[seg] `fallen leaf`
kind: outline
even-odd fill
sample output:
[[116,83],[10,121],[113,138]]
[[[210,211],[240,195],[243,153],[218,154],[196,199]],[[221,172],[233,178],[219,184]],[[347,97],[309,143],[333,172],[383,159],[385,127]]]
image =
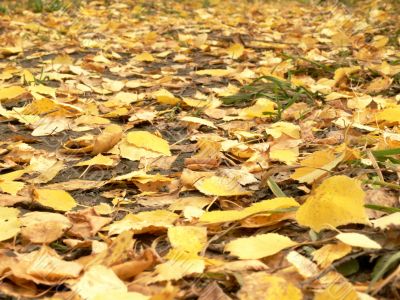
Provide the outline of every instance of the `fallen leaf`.
[[260,234],[255,236],[249,237],[239,238],[229,242],[225,246],[224,251],[230,252],[230,255],[236,256],[240,259],[257,259],[273,255],[279,252],[284,249],[297,245],[297,243],[293,241],[289,238],[285,236],[279,234],[273,233],[268,233],[266,234]]
[[307,226],[318,232],[324,229],[329,229],[339,226],[354,223],[365,224],[369,224],[364,205],[365,194],[361,188],[360,181],[341,175],[331,177],[325,180],[321,185],[317,187],[302,206],[301,205],[296,214],[296,220],[300,225]]
[[46,207],[50,207],[56,210],[64,211],[68,211],[75,207],[77,204],[73,197],[67,192],[63,190],[40,189],[34,189],[34,199],[40,204]]
[[20,219],[21,225],[21,236],[25,239],[33,243],[42,244],[48,244],[60,238],[72,225],[68,218],[62,215],[57,213],[43,212],[32,212],[24,214]]
[[139,148],[143,148],[155,152],[160,153],[167,156],[171,156],[171,151],[170,153],[169,145],[167,141],[149,132],[145,131],[132,131],[127,134],[127,142]]
[[0,225],[2,229],[1,228],[0,235],[0,241],[4,241],[14,237],[15,236],[20,232],[20,228],[21,224],[19,219],[18,217],[19,213],[20,213],[18,209],[14,208],[4,207],[0,207]]
[[239,300],[257,300],[261,299],[276,300],[299,300],[304,299],[301,290],[292,283],[288,281],[284,278],[279,276],[269,274],[265,272],[254,272],[256,273],[247,274],[243,276],[242,286],[238,294]]
[[122,135],[123,131],[121,127],[117,125],[112,124],[105,127],[105,128],[101,134],[96,137],[94,141],[93,146],[92,154],[94,155],[106,152],[112,148],[119,142],[122,137]]
[[358,247],[372,249],[382,249],[381,245],[376,242],[368,237],[362,234],[358,233],[339,233],[339,234],[335,236],[335,238],[346,244],[354,247]]

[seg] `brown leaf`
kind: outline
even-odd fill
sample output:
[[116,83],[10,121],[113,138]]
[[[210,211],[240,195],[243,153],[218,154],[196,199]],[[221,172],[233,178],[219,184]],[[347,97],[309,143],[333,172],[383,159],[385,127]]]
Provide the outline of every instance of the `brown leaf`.
[[81,210],[74,212],[68,212],[66,215],[72,223],[72,228],[68,232],[68,234],[82,238],[87,238],[92,237],[104,226],[111,222],[112,218],[99,216],[92,207],[87,209]]

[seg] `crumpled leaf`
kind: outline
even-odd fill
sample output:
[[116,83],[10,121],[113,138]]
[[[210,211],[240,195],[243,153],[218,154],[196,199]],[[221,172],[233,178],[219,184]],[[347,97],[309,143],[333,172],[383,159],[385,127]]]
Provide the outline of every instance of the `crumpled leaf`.
[[127,293],[128,291],[126,285],[117,276],[112,270],[102,265],[93,265],[86,270],[84,274],[76,283],[70,284],[70,288],[78,294],[85,300],[94,300],[99,295],[108,294],[109,292],[114,293]]
[[106,152],[111,149],[114,145],[118,143],[122,136],[123,131],[121,127],[117,125],[113,124],[106,126],[105,128],[101,134],[96,137],[94,141],[93,146],[92,154],[96,155],[97,154]]
[[60,238],[72,225],[68,218],[62,215],[57,213],[43,212],[35,211],[36,212],[25,213],[20,219],[22,228],[21,229],[21,234],[23,238],[28,240],[33,243],[42,244],[48,244]]
[[218,176],[213,176],[209,177],[203,178],[195,182],[194,186],[201,192],[206,195],[223,196],[231,196],[248,195],[252,193],[244,189],[238,182],[235,178],[231,178]]
[[279,252],[284,249],[297,245],[297,243],[293,241],[289,238],[285,236],[279,234],[273,233],[269,233],[265,234],[260,234],[255,236],[240,238],[233,240],[226,244],[224,250],[230,252],[230,255],[236,256],[240,259],[257,259],[273,255]]
[[324,229],[330,229],[333,227],[354,223],[365,224],[369,224],[368,218],[364,206],[364,202],[365,194],[361,188],[359,181],[342,175],[327,178],[322,184],[316,188],[303,205],[301,205],[296,214],[296,220],[300,225],[307,226],[318,232]]

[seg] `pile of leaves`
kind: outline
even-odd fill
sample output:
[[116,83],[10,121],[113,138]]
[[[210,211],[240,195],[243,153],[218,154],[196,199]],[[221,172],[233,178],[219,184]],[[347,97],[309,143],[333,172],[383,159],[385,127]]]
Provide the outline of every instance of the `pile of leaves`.
[[392,299],[400,297],[400,183],[400,37],[398,8],[388,1],[360,1],[350,8],[338,3],[325,2],[317,5],[285,1],[80,1],[80,7],[73,1],[59,1],[58,10],[27,10],[10,2],[0,19],[0,293],[12,299],[191,299]]

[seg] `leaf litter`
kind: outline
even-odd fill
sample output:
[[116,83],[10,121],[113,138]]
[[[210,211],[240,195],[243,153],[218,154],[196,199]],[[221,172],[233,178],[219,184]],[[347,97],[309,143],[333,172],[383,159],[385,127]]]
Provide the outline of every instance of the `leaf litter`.
[[400,293],[399,251],[400,217],[400,68],[398,18],[400,8],[395,1],[326,1],[319,3],[303,1],[36,1],[3,1],[0,6],[0,224],[0,294],[11,299],[308,299],[396,299]]

